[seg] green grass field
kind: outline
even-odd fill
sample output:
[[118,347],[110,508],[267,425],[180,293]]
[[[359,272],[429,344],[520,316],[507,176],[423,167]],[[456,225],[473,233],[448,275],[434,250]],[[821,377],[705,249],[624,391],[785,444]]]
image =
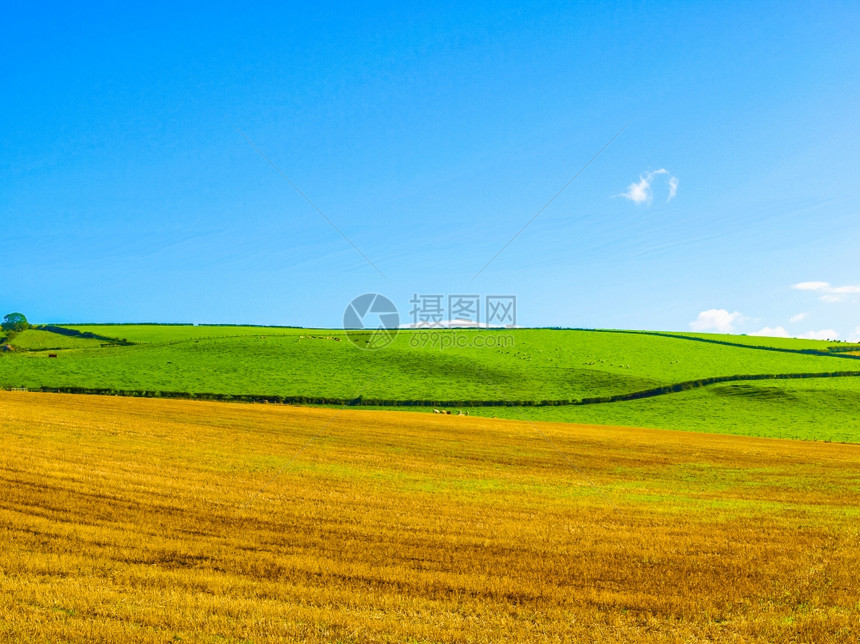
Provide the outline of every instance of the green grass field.
[[[827,341],[792,338],[768,337],[741,335],[727,335],[700,333],[672,333],[675,335],[713,341],[722,341],[752,346],[763,346],[796,350],[810,349],[815,350],[827,350],[831,348],[842,349],[850,345],[844,343]],[[849,346],[857,346],[853,344]]]
[[[860,440],[860,378],[749,381],[722,384],[640,400],[583,406],[519,407],[515,402],[566,401],[630,393],[710,377],[742,375],[860,371],[860,361],[846,357],[763,350],[759,347],[828,352],[831,342],[696,334],[694,339],[647,333],[547,329],[402,331],[386,349],[367,351],[354,347],[341,331],[262,327],[129,325],[71,326],[75,330],[137,343],[131,346],[102,346],[102,342],[29,329],[12,340],[16,350],[0,356],[0,387],[54,388],[73,387],[135,391],[320,398],[449,401],[495,401],[511,407],[471,407],[472,414],[571,422],[582,422],[852,442]],[[37,349],[64,347],[55,360]],[[723,342],[756,346],[726,346]]]
[[587,423],[656,428],[750,436],[843,442],[860,442],[860,377],[850,378],[756,381],[720,384],[664,396],[596,405],[553,407],[529,407],[469,408],[470,415],[540,421]]
[[101,348],[102,341],[96,339],[64,336],[59,334],[35,329],[28,329],[18,334],[11,340],[11,344],[18,349],[29,351],[40,351],[54,349],[84,349]]
[[149,343],[158,344],[208,338],[220,338],[242,336],[267,335],[292,335],[305,333],[307,330],[285,327],[229,326],[214,326],[133,324],[135,325],[69,325],[65,328],[83,332],[88,332],[102,336],[128,340],[137,343]]

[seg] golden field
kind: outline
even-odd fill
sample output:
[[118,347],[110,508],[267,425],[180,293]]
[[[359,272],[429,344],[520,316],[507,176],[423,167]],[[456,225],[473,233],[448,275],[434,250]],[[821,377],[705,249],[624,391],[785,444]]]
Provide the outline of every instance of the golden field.
[[860,635],[860,446],[652,430],[542,423],[421,414],[142,399],[0,392],[0,639],[5,641],[148,642],[310,641],[315,642],[857,642]]

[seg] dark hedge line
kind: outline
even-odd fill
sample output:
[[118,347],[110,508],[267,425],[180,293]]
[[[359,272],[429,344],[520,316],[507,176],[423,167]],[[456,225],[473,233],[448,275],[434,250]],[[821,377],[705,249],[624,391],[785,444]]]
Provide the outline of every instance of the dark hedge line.
[[153,398],[168,398],[234,402],[313,405],[397,407],[519,407],[573,406],[627,401],[681,392],[720,383],[745,381],[844,377],[860,377],[860,371],[841,371],[837,372],[736,375],[698,379],[630,393],[570,400],[432,400],[428,399],[398,400],[359,397],[354,398],[204,393],[139,390],[119,390],[110,388],[58,387],[41,387],[30,391]]
[[[202,327],[239,327],[260,328],[264,329],[269,328],[301,329],[307,328],[309,327],[303,327],[292,325],[271,325],[249,324],[227,324],[205,323],[200,323],[195,326]],[[341,329],[332,329],[336,331]]]
[[835,353],[843,352],[860,351],[860,345],[852,345],[829,346],[828,351]]
[[56,326],[182,326],[229,327],[248,327],[271,328],[284,328],[297,329],[306,327],[290,325],[271,325],[249,324],[240,324],[234,323],[230,324],[210,323],[169,322],[86,322],[82,323],[65,323]]
[[95,339],[111,345],[131,346],[135,343],[122,339],[99,335],[91,332],[82,332],[74,329],[53,325],[41,325],[30,327],[34,329],[45,331],[69,337],[74,337],[88,339]]
[[842,352],[855,350],[857,348],[828,346],[828,350],[804,349],[797,349],[740,343],[715,339],[694,337],[670,332],[604,329],[572,329],[570,330],[588,331],[606,333],[618,333],[664,337],[689,341],[708,343],[734,347],[770,351],[851,359],[860,359],[860,356],[850,355],[841,355]]
[[680,392],[711,385],[729,382],[765,380],[818,378],[845,377],[860,377],[860,371],[841,371],[839,372],[808,373],[759,374],[713,377],[683,382],[631,393],[600,397],[585,398],[573,404],[590,404],[626,401]]
[[170,322],[166,323],[162,322],[70,322],[66,323],[59,323],[54,326],[68,326],[194,326],[194,323],[180,322]]

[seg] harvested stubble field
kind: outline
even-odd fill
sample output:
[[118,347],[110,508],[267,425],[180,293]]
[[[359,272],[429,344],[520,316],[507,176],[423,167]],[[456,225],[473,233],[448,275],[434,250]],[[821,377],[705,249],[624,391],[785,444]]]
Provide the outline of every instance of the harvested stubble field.
[[857,642],[860,627],[860,446],[663,431],[402,413],[125,398],[0,392],[0,537],[0,638],[10,641],[82,641],[599,642]]

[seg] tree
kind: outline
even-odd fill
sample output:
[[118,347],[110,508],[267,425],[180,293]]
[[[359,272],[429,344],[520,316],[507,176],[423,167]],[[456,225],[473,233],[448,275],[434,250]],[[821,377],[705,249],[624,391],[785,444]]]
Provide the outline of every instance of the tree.
[[20,313],[9,313],[3,317],[2,329],[7,332],[19,332],[25,330],[30,326],[25,316]]

